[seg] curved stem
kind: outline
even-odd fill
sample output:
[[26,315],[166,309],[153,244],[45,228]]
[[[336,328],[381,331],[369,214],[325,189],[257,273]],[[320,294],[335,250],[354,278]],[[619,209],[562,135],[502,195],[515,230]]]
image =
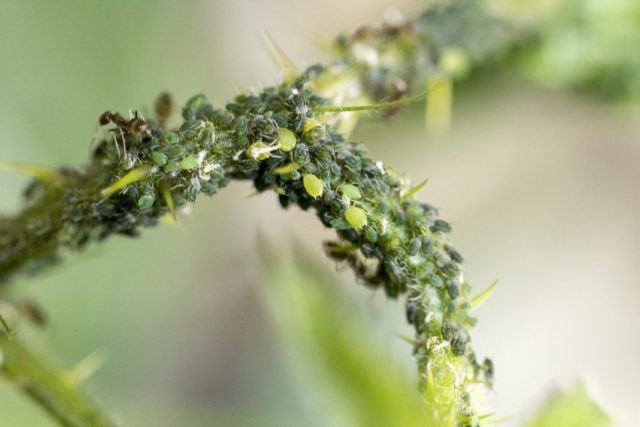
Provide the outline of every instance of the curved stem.
[[[442,409],[439,416],[450,426],[478,420],[473,390],[480,382],[491,382],[491,361],[479,362],[470,344],[469,331],[475,322],[469,315],[469,287],[461,273],[462,257],[447,240],[452,226],[440,219],[436,208],[413,198],[420,186],[413,187],[408,177],[368,156],[363,146],[346,141],[361,110],[396,108],[414,99],[410,96],[424,93],[424,86],[434,78],[457,74],[451,56],[473,65],[489,62],[507,51],[519,40],[515,32],[504,38],[509,26],[489,13],[476,0],[461,0],[449,6],[434,7],[414,20],[363,29],[335,43],[340,57],[327,66],[312,66],[296,78],[257,93],[239,95],[223,109],[215,109],[201,94],[190,99],[183,110],[184,123],[178,129],[166,130],[160,120],[147,122],[136,114],[128,119],[110,112],[100,118],[118,130],[100,142],[87,167],[40,175],[27,191],[26,207],[18,214],[0,219],[0,281],[24,270],[36,270],[56,260],[68,250],[81,250],[87,242],[103,239],[113,234],[137,235],[142,227],[156,224],[159,218],[197,199],[198,193],[213,195],[232,180],[252,180],[257,191],[275,191],[283,208],[294,205],[315,211],[323,225],[336,230],[339,240],[326,245],[330,257],[350,264],[361,282],[383,289],[390,298],[406,295],[407,320],[416,330],[415,351],[426,402]],[[101,422],[73,389],[67,389],[63,380],[19,345],[5,339],[9,361],[3,373],[26,381],[28,394],[60,419],[74,409],[82,420]],[[450,28],[464,28],[464,32],[451,33]]]

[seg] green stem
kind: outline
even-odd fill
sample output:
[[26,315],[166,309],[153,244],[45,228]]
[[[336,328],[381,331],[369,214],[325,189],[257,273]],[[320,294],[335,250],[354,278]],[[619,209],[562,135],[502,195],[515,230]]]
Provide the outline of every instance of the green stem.
[[65,372],[53,366],[29,349],[17,338],[0,333],[0,352],[1,358],[0,372],[18,388],[51,415],[60,425],[68,427],[116,427],[115,423],[110,420]]

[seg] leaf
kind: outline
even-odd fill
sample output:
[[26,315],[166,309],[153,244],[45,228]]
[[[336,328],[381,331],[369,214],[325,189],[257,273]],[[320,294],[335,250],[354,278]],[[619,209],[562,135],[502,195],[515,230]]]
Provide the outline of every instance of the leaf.
[[388,360],[384,350],[371,344],[368,339],[369,331],[352,316],[353,308],[348,307],[331,279],[319,271],[306,259],[297,256],[294,263],[286,262],[280,257],[270,257],[267,279],[269,284],[267,296],[277,325],[287,340],[292,341],[306,373],[314,372],[312,384],[326,387],[331,395],[329,412],[339,414],[348,421],[339,425],[370,427],[375,425],[412,427],[441,426],[422,402],[416,384],[406,372],[396,369],[397,363]]
[[579,385],[573,389],[567,392],[557,392],[553,393],[546,403],[525,427],[612,427],[613,423],[603,410],[590,397],[584,385]]

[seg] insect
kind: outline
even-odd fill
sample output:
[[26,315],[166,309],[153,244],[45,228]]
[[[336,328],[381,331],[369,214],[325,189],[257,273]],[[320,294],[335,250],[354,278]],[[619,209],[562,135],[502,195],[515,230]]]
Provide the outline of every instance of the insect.
[[323,245],[328,256],[334,260],[340,262],[346,262],[353,270],[357,278],[361,279],[368,286],[372,288],[377,288],[382,284],[383,280],[377,268],[375,272],[372,272],[368,263],[360,257],[352,249],[351,245],[346,245],[338,242],[326,241]]
[[157,99],[155,105],[155,113],[157,121],[159,126],[164,129],[167,121],[171,114],[173,106],[173,102],[171,97],[169,93],[163,92]]
[[48,322],[48,317],[42,308],[35,302],[31,300],[28,300],[21,303],[19,309],[21,313],[25,316],[35,325],[39,327],[45,327]]
[[127,156],[126,147],[126,142],[125,135],[130,134],[135,135],[143,139],[152,137],[150,128],[146,121],[138,111],[130,112],[130,118],[126,119],[120,114],[109,111],[105,111],[99,118],[99,126],[105,126],[111,123],[116,127],[108,130],[113,134],[115,144],[119,155],[118,140],[117,136],[120,136],[121,141],[125,157]]

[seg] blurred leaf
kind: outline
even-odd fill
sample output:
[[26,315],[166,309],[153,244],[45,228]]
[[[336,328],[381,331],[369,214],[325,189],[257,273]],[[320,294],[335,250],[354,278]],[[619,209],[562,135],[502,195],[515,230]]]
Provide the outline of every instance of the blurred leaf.
[[600,407],[592,400],[584,386],[581,385],[570,391],[566,392],[555,392],[548,400],[544,407],[540,409],[531,421],[524,426],[528,427],[612,427],[613,425],[610,419]]
[[297,258],[294,265],[271,257],[267,278],[270,285],[268,295],[273,313],[281,330],[287,339],[293,341],[302,359],[316,369],[314,380],[328,387],[337,412],[347,420],[346,425],[369,427],[373,425],[422,426],[435,426],[432,416],[421,401],[416,382],[386,358],[383,350],[372,345],[367,339],[368,332],[365,326],[358,323],[342,301],[342,296],[328,277],[313,267],[310,262]]

